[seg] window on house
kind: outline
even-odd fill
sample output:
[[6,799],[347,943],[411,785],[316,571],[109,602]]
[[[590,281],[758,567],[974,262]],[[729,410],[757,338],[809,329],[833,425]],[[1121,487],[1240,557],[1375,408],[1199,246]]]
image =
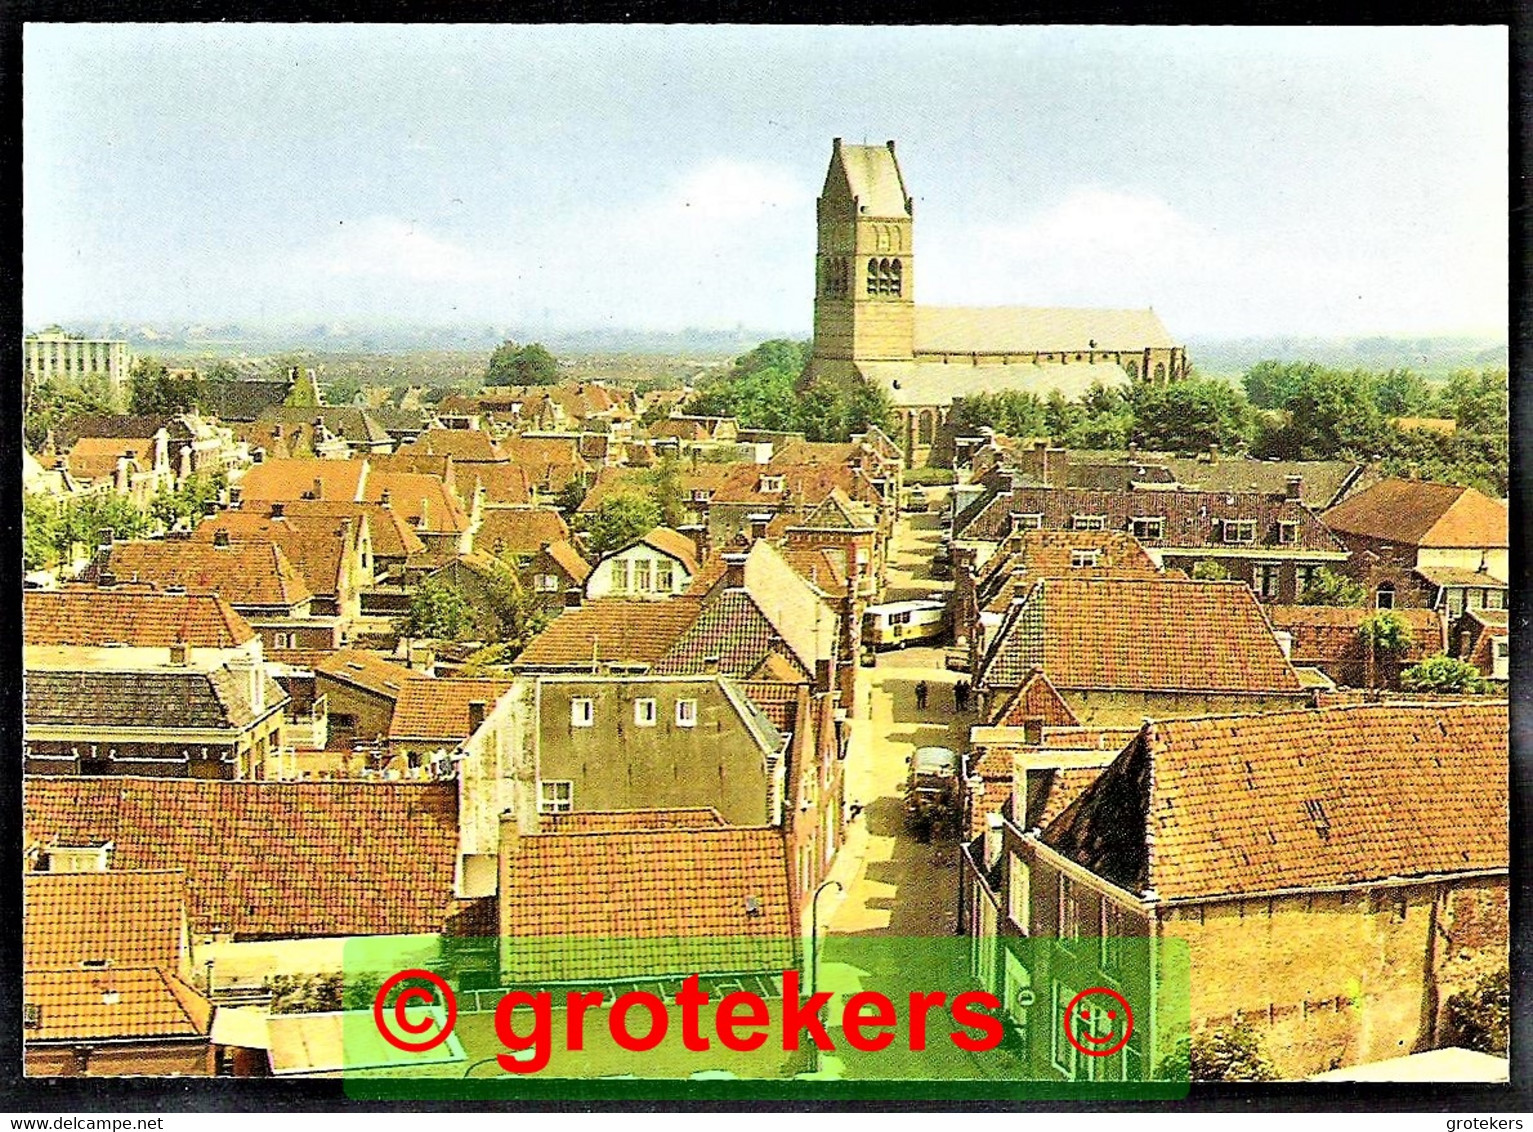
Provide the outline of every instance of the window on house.
[[1278,541],[1280,545],[1293,545],[1298,542],[1299,522],[1289,520],[1282,520],[1277,523]]
[[611,584],[613,592],[627,592],[629,588],[629,565],[627,560],[614,560],[611,565]]
[[1312,565],[1300,564],[1295,568],[1296,586],[1296,597],[1304,594],[1311,586],[1313,582],[1316,568]]
[[1015,853],[1011,853],[1009,859],[1008,882],[1008,913],[1012,921],[1024,935],[1030,933],[1030,865]]
[[1272,599],[1278,596],[1281,567],[1279,563],[1259,563],[1254,570],[1254,587],[1258,595],[1263,598]]
[[1103,898],[1101,902],[1100,955],[1100,965],[1105,972],[1116,974],[1121,972],[1123,960],[1123,948],[1122,935],[1124,928],[1123,911],[1110,901]]
[[1497,589],[1486,590],[1486,597],[1485,608],[1497,610],[1505,608],[1505,592]]
[[[1068,1080],[1075,1080],[1077,1049],[1065,1034],[1064,1025],[1051,1025],[1051,1060],[1054,1068]],[[1055,980],[1052,984],[1052,1009],[1050,1018],[1061,1019],[1065,1009],[1075,997],[1076,991]]]
[[1043,518],[1042,513],[1027,513],[1016,516],[1015,526],[1021,530],[1037,530],[1042,528]]
[[784,476],[767,476],[760,476],[759,492],[763,494],[781,493],[784,489]]
[[651,588],[650,582],[651,578],[651,561],[647,559],[641,559],[633,562],[633,591],[639,593],[650,592]]
[[1223,524],[1223,541],[1228,544],[1251,543],[1255,541],[1256,524],[1255,520],[1242,520],[1224,519]]
[[867,265],[866,293],[871,296],[878,293],[879,273],[878,259],[869,259]]
[[1073,890],[1073,883],[1067,875],[1060,874],[1058,878],[1058,901],[1057,914],[1058,936],[1061,941],[1074,941],[1080,938],[1079,908]]
[[676,706],[676,725],[684,727],[692,727],[696,725],[697,715],[697,701],[693,699],[678,699]]
[[539,781],[539,812],[546,814],[568,813],[573,811],[573,781]]
[[1466,599],[1466,590],[1455,587],[1446,589],[1448,617],[1450,622],[1457,619],[1464,612]]
[[1071,549],[1071,567],[1076,568],[1088,568],[1097,566],[1100,552],[1097,548],[1088,548],[1084,549]]
[[273,648],[281,650],[291,649],[295,647],[294,642],[294,634],[287,632],[275,632]]
[[1105,529],[1106,516],[1102,515],[1093,515],[1077,514],[1072,517],[1072,530],[1088,530],[1099,531]]
[[1509,641],[1505,639],[1497,639],[1492,642],[1492,677],[1499,680],[1509,679]]
[[655,567],[655,587],[658,592],[667,593],[671,592],[674,586],[674,563],[668,559],[656,560]]
[[544,573],[536,575],[535,586],[538,591],[546,593],[557,592],[560,587],[560,581],[557,575]]
[[1158,540],[1164,538],[1164,517],[1139,517],[1131,520],[1131,532],[1136,539],[1145,539]]
[[646,727],[652,727],[656,725],[657,719],[657,701],[652,698],[642,698],[635,701],[634,721],[637,726]]
[[571,701],[571,726],[576,727],[590,727],[594,725],[594,701],[589,698],[576,698]]
[[1375,596],[1376,609],[1391,609],[1395,607],[1396,590],[1393,584],[1386,581],[1378,586]]

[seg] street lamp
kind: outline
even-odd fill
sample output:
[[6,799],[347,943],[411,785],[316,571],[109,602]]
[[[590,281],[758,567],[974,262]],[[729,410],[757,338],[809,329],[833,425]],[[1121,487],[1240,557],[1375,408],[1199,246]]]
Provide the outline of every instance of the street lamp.
[[[811,934],[809,942],[808,973],[810,998],[814,996],[817,984],[818,950],[818,902],[822,893],[828,888],[833,886],[840,892],[845,893],[844,887],[839,880],[829,879],[820,884],[816,889],[811,900]],[[817,1042],[811,1036],[811,1072],[818,1072],[820,1065],[820,1049]]]

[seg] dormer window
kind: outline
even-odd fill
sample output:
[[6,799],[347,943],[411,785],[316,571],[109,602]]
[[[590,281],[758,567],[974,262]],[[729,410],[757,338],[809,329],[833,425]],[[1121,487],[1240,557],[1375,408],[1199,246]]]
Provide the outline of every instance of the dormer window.
[[1240,520],[1224,519],[1223,524],[1223,541],[1228,544],[1254,543],[1256,532],[1256,520]]
[[784,491],[784,477],[780,475],[762,475],[759,482],[759,493],[768,494],[780,493]]
[[1072,529],[1086,531],[1100,531],[1105,529],[1106,519],[1105,515],[1095,515],[1077,514],[1072,517]]
[[1299,522],[1295,521],[1286,520],[1277,522],[1278,543],[1281,545],[1295,545],[1298,541]]
[[1020,530],[1037,530],[1042,528],[1043,516],[1040,512],[1039,513],[1021,514],[1016,517],[1015,526]]
[[1131,520],[1131,532],[1136,539],[1147,540],[1159,540],[1164,538],[1164,517],[1136,517]]
[[1071,568],[1092,568],[1098,565],[1100,550],[1096,548],[1079,548],[1071,550]]

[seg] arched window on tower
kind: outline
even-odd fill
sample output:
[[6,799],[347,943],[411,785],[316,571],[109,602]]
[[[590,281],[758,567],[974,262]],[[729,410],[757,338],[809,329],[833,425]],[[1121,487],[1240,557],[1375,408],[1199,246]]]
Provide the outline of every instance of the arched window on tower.
[[1129,360],[1125,365],[1125,369],[1128,376],[1131,380],[1138,378],[1139,374],[1138,362],[1134,360]]
[[897,258],[891,261],[891,293],[896,296],[902,296],[902,264],[900,259]]
[[1166,375],[1166,368],[1164,362],[1159,362],[1155,364],[1154,375],[1155,382],[1164,382]]
[[867,267],[867,276],[866,291],[868,295],[874,295],[878,293],[879,275],[879,266],[877,258],[870,258]]
[[933,441],[935,421],[933,412],[928,411],[921,411],[918,423],[918,443],[929,446]]

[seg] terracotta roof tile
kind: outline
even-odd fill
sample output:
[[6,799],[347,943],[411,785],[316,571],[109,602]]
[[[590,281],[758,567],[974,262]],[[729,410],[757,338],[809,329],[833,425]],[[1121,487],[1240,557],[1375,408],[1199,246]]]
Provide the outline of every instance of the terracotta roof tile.
[[491,463],[503,461],[504,457],[489,434],[480,430],[431,428],[423,432],[404,448],[418,450],[429,454],[450,456],[458,463],[470,462]]
[[1080,798],[1042,832],[1046,844],[1123,888],[1138,892],[1151,889],[1164,901],[1508,868],[1508,721],[1506,701],[1447,704],[1392,703],[1299,712],[1152,722]]
[[532,509],[495,508],[484,510],[481,525],[475,533],[474,542],[476,549],[493,554],[527,555],[537,553],[543,546],[556,542],[567,542],[570,533],[568,526],[558,511],[544,508]]
[[653,664],[666,655],[683,631],[697,619],[702,604],[695,598],[682,597],[659,601],[612,598],[602,598],[562,613],[522,651],[515,664],[520,669],[588,667],[594,659],[599,663],[620,662]]
[[655,669],[660,674],[683,674],[701,672],[716,657],[719,673],[744,678],[755,674],[767,657],[775,653],[788,659],[802,680],[812,675],[792,653],[792,649],[747,590],[721,590],[704,601],[700,613],[680,634]]
[[482,485],[484,492],[484,503],[486,507],[516,507],[529,505],[532,501],[531,482],[525,467],[509,464],[481,464],[465,468],[457,477],[462,499],[464,487],[471,491],[476,485]]
[[1088,580],[1042,579],[1008,612],[982,665],[978,682],[992,688],[1019,687],[1032,670],[1041,668],[1057,688],[1281,694],[1301,692],[1299,679],[1284,655],[1249,586],[1236,582],[1198,582],[1159,578]]
[[313,667],[315,672],[375,694],[397,700],[407,682],[418,679],[431,679],[406,667],[389,662],[374,654],[361,650],[347,648],[329,654]]
[[511,680],[485,677],[452,677],[436,679],[423,678],[405,682],[396,702],[389,733],[390,741],[419,740],[439,740],[457,743],[468,738],[472,732],[469,723],[471,702],[483,701],[487,714],[512,686]]
[[195,647],[230,648],[247,643],[257,636],[251,626],[220,596],[72,588],[58,591],[26,591],[23,596],[23,640],[26,645],[60,645],[97,646],[117,642],[133,646],[165,648],[181,640]]
[[314,497],[315,480],[322,481],[322,498],[332,500],[357,500],[367,466],[365,460],[341,460],[309,458],[267,460],[248,469],[239,481],[238,486],[242,501],[294,500]]
[[[1291,654],[1295,663],[1306,665],[1320,664],[1362,666],[1366,649],[1359,630],[1362,622],[1375,613],[1374,609],[1318,606],[1274,605],[1265,608],[1274,629],[1289,632],[1292,637]],[[1411,629],[1412,645],[1395,659],[1404,664],[1412,664],[1428,655],[1443,652],[1447,644],[1443,621],[1438,613],[1430,609],[1400,608],[1393,611]]]
[[1358,535],[1404,545],[1438,548],[1502,548],[1508,546],[1508,507],[1471,488],[1399,479],[1386,479],[1352,496],[1323,514],[1323,521],[1338,533]]
[[[192,532],[192,541],[212,542],[219,531],[227,531],[232,541],[271,541],[281,546],[286,556],[302,575],[309,589],[315,596],[333,597],[338,593],[346,547],[343,528],[348,518],[315,515],[271,517],[268,512],[254,513],[241,510],[228,510],[206,518]],[[368,521],[364,518],[353,521],[356,538],[360,535],[360,523]]]
[[[315,520],[366,519],[374,555],[387,558],[405,558],[424,549],[424,544],[402,514],[377,502],[294,500],[281,503],[283,515],[312,524]],[[243,507],[240,513],[270,516],[270,507],[253,504]]]
[[293,607],[313,597],[304,579],[276,543],[268,541],[239,541],[224,545],[184,539],[118,541],[111,546],[105,563],[95,562],[87,572],[87,580],[94,580],[101,569],[109,570],[120,581],[147,581],[162,589],[177,586],[195,592],[219,594],[234,605],[249,606]]
[[[28,843],[82,845],[112,841],[112,868],[185,870],[189,922],[193,933],[230,932],[244,935],[329,936],[438,932],[451,909],[458,850],[457,788],[455,783],[222,781],[126,778],[27,778],[23,785],[24,827]],[[409,852],[400,852],[401,831],[408,831]]]
[[1022,726],[1025,720],[1038,719],[1046,726],[1067,727],[1078,726],[1080,722],[1042,671],[1033,671],[1013,694],[1000,702],[991,719],[992,724],[998,726]]
[[542,550],[575,584],[583,584],[589,577],[592,567],[568,540],[559,540],[548,544]]
[[540,832],[557,834],[604,833],[723,827],[727,824],[713,807],[653,809],[619,811],[590,811],[561,814],[545,814],[540,816]]
[[555,983],[590,978],[594,967],[612,978],[722,972],[780,972],[794,963],[796,924],[791,905],[786,848],[780,829],[736,827],[525,836],[506,855],[501,890],[502,936],[517,941],[501,971],[508,981]]
[[187,728],[238,733],[288,702],[289,696],[271,677],[261,677],[261,703],[251,701],[249,677],[225,667],[209,669],[168,667],[153,671],[128,671],[93,668],[74,671],[29,667],[24,676],[23,694],[25,727],[58,726],[116,728]]
[[364,489],[364,499],[373,502],[381,502],[387,492],[392,509],[418,530],[429,532],[461,532],[467,530],[470,524],[468,515],[460,501],[439,477],[392,471],[369,474]]
[[153,966],[102,971],[62,970],[26,970],[23,975],[23,998],[26,1005],[38,1009],[39,1026],[23,1030],[26,1041],[47,1041],[205,1037],[209,1032],[214,1007],[202,994],[170,970]]
[[114,871],[77,873],[30,873],[25,876],[23,919],[23,965],[27,968],[80,968],[83,962],[107,963],[110,967],[161,967],[175,969],[181,964],[185,918],[184,875],[181,871]]

